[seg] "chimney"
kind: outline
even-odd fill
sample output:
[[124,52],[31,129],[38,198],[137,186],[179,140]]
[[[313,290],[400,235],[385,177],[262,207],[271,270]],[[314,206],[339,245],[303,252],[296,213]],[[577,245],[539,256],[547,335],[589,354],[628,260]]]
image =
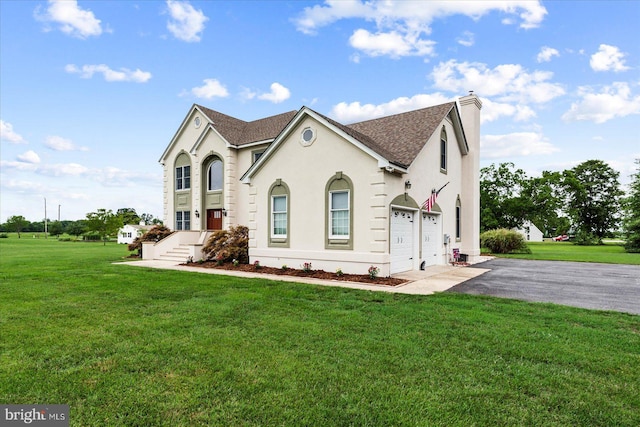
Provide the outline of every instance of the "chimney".
[[460,98],[459,102],[462,125],[469,149],[469,153],[462,158],[462,179],[461,210],[461,235],[462,239],[461,252],[468,255],[472,262],[480,253],[479,233],[480,229],[480,187],[479,183],[480,177],[480,111],[482,107],[481,101],[471,90],[469,95]]

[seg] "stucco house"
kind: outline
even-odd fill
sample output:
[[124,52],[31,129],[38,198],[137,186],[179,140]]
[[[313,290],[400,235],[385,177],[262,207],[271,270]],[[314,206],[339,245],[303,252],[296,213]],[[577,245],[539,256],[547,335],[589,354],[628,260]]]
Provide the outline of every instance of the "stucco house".
[[152,228],[152,226],[143,224],[136,225],[134,224],[126,224],[118,230],[118,234],[117,241],[118,244],[131,244],[135,239],[143,234],[147,231]]
[[348,125],[342,124],[307,107],[254,121],[247,122],[194,104],[159,159],[164,171],[164,223],[178,232],[158,243],[145,243],[143,258],[184,260],[188,257],[201,258],[200,249],[211,231],[237,225],[249,226],[249,259],[266,266],[298,268],[309,261],[315,269],[365,274],[371,265],[378,267],[383,276],[449,262],[454,249],[472,259],[479,255],[479,142],[481,101],[472,93],[454,102]]

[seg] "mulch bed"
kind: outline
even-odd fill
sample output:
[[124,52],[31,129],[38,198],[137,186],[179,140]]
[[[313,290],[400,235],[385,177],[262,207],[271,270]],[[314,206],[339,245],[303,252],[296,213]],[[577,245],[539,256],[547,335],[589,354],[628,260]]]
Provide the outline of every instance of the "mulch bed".
[[192,267],[211,268],[224,270],[239,271],[273,275],[312,278],[327,280],[344,281],[357,282],[376,285],[397,286],[406,283],[407,280],[397,278],[385,277],[377,277],[373,279],[368,275],[345,274],[339,275],[334,272],[328,272],[321,270],[314,270],[306,271],[299,269],[288,268],[286,269],[262,266],[258,268],[252,264],[240,264],[235,266],[231,263],[226,263],[221,265],[214,261],[206,261],[202,262],[198,262],[183,264]]

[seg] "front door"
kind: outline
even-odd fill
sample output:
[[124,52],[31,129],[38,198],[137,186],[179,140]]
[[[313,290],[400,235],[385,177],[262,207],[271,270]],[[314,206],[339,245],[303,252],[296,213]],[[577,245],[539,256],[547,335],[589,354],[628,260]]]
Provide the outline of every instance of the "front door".
[[222,230],[222,209],[207,209],[207,230]]

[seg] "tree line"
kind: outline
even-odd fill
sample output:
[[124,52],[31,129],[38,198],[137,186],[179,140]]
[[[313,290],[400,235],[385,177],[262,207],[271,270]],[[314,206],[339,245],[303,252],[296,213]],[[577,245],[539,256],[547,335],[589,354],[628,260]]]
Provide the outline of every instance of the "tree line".
[[636,159],[638,171],[633,174],[629,192],[625,194],[619,182],[619,173],[601,160],[588,160],[573,168],[558,172],[544,171],[540,177],[530,177],[521,169],[517,169],[513,163],[503,163],[482,168],[480,174],[481,231],[504,228],[508,229],[521,227],[527,221],[533,223],[547,236],[572,234],[578,243],[591,244],[601,243],[604,238],[621,232],[627,240],[627,250],[635,248],[640,252],[640,159]]
[[[101,209],[86,214],[86,219],[71,221],[67,220],[57,221],[46,220],[46,234],[56,237],[65,234],[78,238],[83,236],[89,239],[100,240],[105,240],[110,236],[114,236],[121,227],[126,224],[137,224],[144,223],[145,225],[162,224],[161,220],[148,213],[138,215],[134,208],[120,208],[115,213],[111,210]],[[0,232],[16,232],[20,238],[22,233],[45,233],[45,220],[37,222],[31,222],[19,215],[15,215],[8,218],[6,222],[0,225]]]

